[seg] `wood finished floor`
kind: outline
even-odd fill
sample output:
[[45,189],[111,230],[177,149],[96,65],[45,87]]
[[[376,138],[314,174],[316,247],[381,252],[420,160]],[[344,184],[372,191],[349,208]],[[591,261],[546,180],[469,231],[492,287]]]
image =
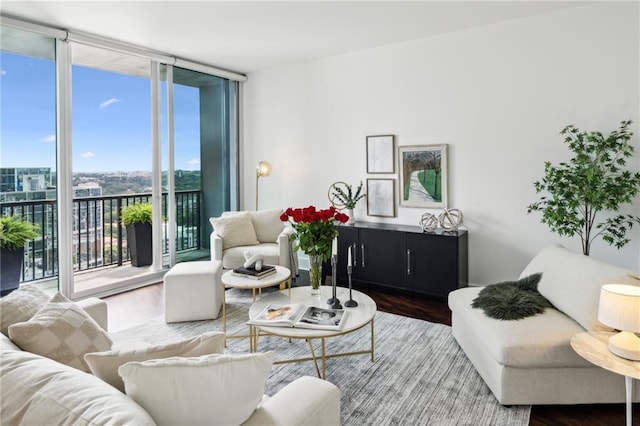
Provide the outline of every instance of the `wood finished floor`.
[[[611,426],[625,425],[625,409],[624,404],[599,404],[597,405],[550,406],[533,406],[529,425]],[[109,331],[116,331],[131,327],[163,313],[162,292],[162,284],[156,284],[105,298],[108,305],[109,315]],[[384,292],[369,289],[365,292],[372,297],[376,302],[380,311],[387,312],[428,321],[451,325],[451,313],[446,303],[417,295],[405,296],[392,295]],[[640,424],[640,404],[634,404],[633,420],[635,424]]]

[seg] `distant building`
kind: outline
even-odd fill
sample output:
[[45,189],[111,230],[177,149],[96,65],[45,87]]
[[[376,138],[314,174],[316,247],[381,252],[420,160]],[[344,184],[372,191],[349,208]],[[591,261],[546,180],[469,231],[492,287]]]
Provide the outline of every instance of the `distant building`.
[[45,167],[28,167],[26,168],[0,168],[0,202],[11,202],[36,200],[55,199],[55,187],[52,183],[52,175],[51,168]]

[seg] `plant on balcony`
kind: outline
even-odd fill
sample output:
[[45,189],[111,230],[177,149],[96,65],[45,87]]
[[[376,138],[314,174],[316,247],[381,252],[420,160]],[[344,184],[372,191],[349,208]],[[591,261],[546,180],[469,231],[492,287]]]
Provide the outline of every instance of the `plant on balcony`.
[[126,206],[121,210],[120,219],[122,224],[126,227],[127,233],[127,243],[132,265],[136,267],[151,265],[153,260],[152,255],[152,206],[148,203],[137,203]]
[[[599,236],[609,244],[620,248],[630,241],[626,234],[632,227],[634,223],[640,224],[640,216],[617,213],[621,205],[633,203],[634,198],[640,191],[640,172],[625,169],[626,161],[633,156],[634,147],[629,142],[633,134],[629,130],[631,120],[622,121],[618,129],[605,136],[599,132],[584,132],[572,125],[566,127],[559,133],[565,137],[564,141],[575,155],[569,162],[561,162],[557,167],[546,161],[542,180],[534,182],[536,193],[544,192],[549,193],[528,206],[528,213],[542,211],[541,222],[547,224],[552,231],[563,236],[579,236],[582,242],[583,254],[589,256],[591,243]],[[599,221],[597,215],[601,212],[608,212],[605,219]]]
[[3,296],[18,288],[24,255],[24,248],[29,241],[39,236],[38,227],[28,222],[19,216],[4,216],[0,218],[0,263],[2,266],[0,274],[0,295]]

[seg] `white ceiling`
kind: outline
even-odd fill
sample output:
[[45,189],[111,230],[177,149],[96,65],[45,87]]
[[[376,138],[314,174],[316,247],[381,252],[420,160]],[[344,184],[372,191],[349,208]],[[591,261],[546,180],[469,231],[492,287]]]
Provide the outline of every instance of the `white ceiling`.
[[395,43],[558,10],[582,5],[587,2],[565,1],[409,1],[338,1],[332,2],[314,1],[256,2],[234,1],[31,1],[3,0],[0,4],[0,12],[6,16],[23,19],[62,29],[88,33],[140,46],[173,56],[242,73],[247,73],[328,56]]

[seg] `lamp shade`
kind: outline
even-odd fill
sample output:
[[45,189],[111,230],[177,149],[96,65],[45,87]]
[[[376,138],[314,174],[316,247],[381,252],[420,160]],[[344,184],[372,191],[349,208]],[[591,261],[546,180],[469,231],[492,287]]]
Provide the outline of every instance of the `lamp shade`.
[[272,168],[270,163],[266,161],[260,161],[257,166],[257,175],[258,177],[269,176],[271,173]]
[[623,358],[636,361],[640,361],[640,338],[633,333],[640,331],[640,287],[621,284],[605,284],[601,289],[598,313],[598,320],[604,324],[621,331],[609,337],[608,349],[614,354]]
[[636,332],[640,332],[640,287],[636,286],[621,284],[607,284],[601,287],[598,315],[598,320],[602,323],[619,330]]

